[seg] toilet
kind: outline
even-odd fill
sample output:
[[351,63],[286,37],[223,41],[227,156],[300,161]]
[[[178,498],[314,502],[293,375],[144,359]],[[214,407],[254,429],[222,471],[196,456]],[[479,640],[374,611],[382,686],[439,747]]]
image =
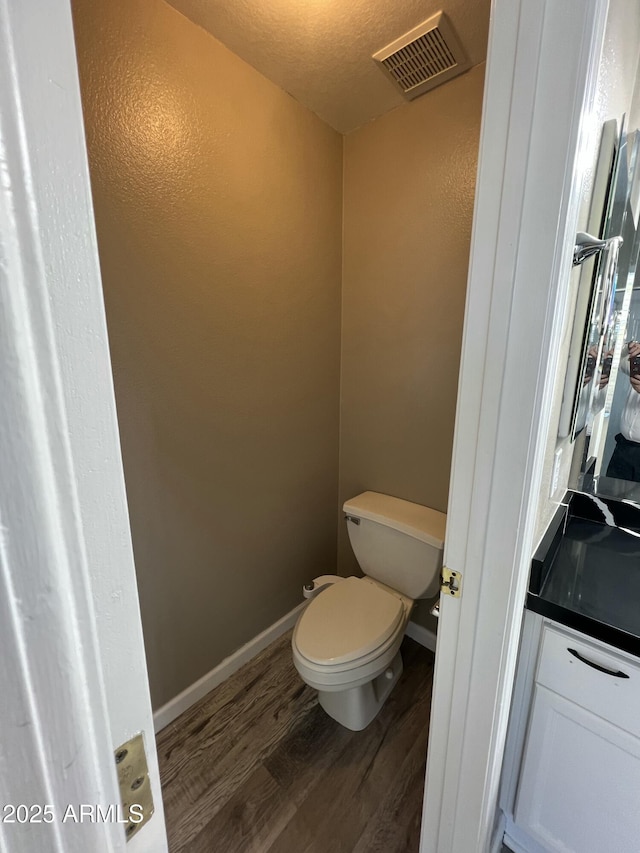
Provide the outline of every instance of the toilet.
[[325,588],[312,598],[297,622],[292,639],[293,662],[302,680],[318,691],[319,704],[337,722],[354,731],[362,730],[374,719],[402,673],[402,660],[399,650],[415,599],[435,597],[439,588],[446,520],[446,515],[433,509],[379,493],[367,491],[345,502],[343,506],[351,545],[364,577],[322,576]]

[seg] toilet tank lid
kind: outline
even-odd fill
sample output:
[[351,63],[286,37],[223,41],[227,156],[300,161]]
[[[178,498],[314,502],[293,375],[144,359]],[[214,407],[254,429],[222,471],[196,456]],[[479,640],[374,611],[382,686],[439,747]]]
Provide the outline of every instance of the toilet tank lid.
[[446,522],[446,514],[430,508],[401,499],[371,491],[367,491],[343,503],[343,509],[347,515],[370,520],[397,530],[441,550],[444,545]]

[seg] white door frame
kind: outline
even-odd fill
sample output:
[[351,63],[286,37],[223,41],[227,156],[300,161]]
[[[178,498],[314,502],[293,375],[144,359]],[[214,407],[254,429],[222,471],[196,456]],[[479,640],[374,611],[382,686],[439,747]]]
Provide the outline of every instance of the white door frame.
[[420,853],[478,853],[499,848],[497,796],[535,528],[558,357],[568,306],[569,281],[582,177],[579,170],[581,147],[591,143],[590,120],[608,7],[607,0],[494,0],[487,72],[447,530],[445,565],[463,574],[462,598],[442,601],[438,639]]
[[165,853],[167,846],[117,426],[92,209],[69,0],[0,0],[0,649],[0,805],[50,806],[54,823],[7,824],[0,819],[0,853],[125,851],[124,828],[116,822],[60,822],[67,805],[107,806],[120,804],[113,750],[139,731],[144,731],[156,814],[125,846],[130,853]]

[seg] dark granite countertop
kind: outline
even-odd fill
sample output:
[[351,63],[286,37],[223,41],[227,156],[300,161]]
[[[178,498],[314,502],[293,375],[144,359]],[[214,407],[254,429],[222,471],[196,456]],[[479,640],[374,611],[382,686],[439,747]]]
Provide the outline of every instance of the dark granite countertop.
[[569,511],[559,512],[534,559],[527,608],[640,657],[640,530],[621,527],[599,520],[572,515],[571,506]]

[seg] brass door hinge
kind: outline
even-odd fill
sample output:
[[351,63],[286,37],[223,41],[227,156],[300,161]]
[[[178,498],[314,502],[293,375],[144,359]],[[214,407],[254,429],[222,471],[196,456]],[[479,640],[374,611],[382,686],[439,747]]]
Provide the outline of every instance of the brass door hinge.
[[443,566],[441,574],[441,592],[454,597],[461,597],[462,577],[461,572],[453,571]]
[[137,833],[141,827],[145,825],[154,813],[154,807],[143,737],[142,732],[115,750],[115,759],[121,796],[122,808],[125,822],[125,832],[127,841]]

